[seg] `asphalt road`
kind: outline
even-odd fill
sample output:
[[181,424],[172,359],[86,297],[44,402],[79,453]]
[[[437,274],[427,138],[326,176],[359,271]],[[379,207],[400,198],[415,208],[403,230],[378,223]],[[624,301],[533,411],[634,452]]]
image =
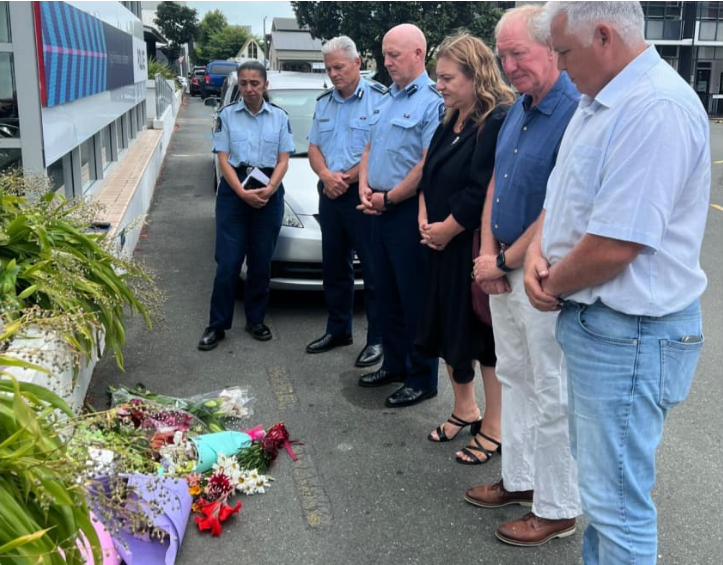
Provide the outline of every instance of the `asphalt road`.
[[[284,454],[270,472],[276,480],[266,494],[242,498],[243,510],[226,523],[220,539],[199,533],[191,521],[177,564],[225,563],[268,564],[516,564],[563,565],[580,563],[581,533],[536,549],[513,548],[497,541],[492,533],[499,522],[522,515],[521,506],[486,511],[463,502],[462,493],[470,485],[499,480],[500,458],[478,468],[456,465],[453,454],[470,436],[442,445],[426,441],[427,433],[450,414],[453,392],[443,377],[438,398],[401,411],[384,408],[383,400],[395,388],[363,389],[355,384],[360,373],[352,364],[364,341],[363,312],[357,308],[355,345],[312,357],[304,352],[305,345],[325,330],[325,308],[320,293],[273,292],[266,322],[275,334],[272,342],[258,343],[243,331],[243,304],[238,301],[236,325],[214,352],[199,352],[195,346],[206,324],[213,276],[214,208],[209,109],[197,98],[188,99],[179,117],[136,256],[153,269],[167,297],[164,308],[165,321],[149,333],[137,319],[130,324],[125,352],[126,372],[120,372],[108,357],[98,365],[88,394],[97,407],[104,407],[108,385],[144,383],[150,390],[182,397],[235,385],[250,387],[257,402],[249,426],[285,421],[293,438],[304,440],[294,464]],[[721,280],[723,208],[710,207],[702,260],[710,282],[702,301],[707,341],[688,402],[670,413],[658,460],[658,480],[654,495],[659,509],[660,564],[717,565],[723,561],[722,409],[723,299]],[[723,207],[723,124],[712,124],[713,181],[711,202]]]

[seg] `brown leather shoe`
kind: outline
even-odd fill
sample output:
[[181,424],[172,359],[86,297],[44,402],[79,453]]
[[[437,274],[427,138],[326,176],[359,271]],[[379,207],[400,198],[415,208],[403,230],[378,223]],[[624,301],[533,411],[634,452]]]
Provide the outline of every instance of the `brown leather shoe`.
[[532,506],[533,494],[533,490],[511,492],[506,490],[503,485],[503,481],[501,479],[498,483],[476,486],[467,490],[463,498],[471,504],[482,507],[489,508],[496,508],[514,504],[518,504],[524,506]]
[[497,538],[506,543],[517,546],[532,547],[542,545],[554,538],[561,538],[573,535],[576,530],[576,519],[547,519],[539,517],[531,512],[518,519],[507,522],[499,526],[495,533]]

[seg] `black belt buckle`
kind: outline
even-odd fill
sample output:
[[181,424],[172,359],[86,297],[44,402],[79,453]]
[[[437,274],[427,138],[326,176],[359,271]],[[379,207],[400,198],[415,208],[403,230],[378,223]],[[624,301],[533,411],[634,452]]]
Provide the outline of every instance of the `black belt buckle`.
[[250,176],[254,168],[255,167],[247,166],[245,170],[246,170],[246,177]]

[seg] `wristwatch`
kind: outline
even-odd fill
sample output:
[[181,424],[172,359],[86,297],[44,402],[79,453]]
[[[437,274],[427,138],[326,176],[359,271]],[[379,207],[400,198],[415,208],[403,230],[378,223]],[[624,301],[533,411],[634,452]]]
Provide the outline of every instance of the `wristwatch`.
[[387,211],[391,210],[395,207],[395,203],[389,200],[388,196],[388,192],[384,192],[383,196],[383,200],[384,208]]
[[506,265],[505,251],[502,248],[497,255],[496,264],[497,268],[501,270],[506,273],[514,271]]

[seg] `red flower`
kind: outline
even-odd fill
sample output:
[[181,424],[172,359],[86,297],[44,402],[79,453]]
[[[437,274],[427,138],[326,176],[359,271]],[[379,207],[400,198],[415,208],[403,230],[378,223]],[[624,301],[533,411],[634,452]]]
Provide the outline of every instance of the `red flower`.
[[225,502],[219,501],[209,502],[200,498],[197,502],[199,510],[206,517],[196,516],[195,521],[198,525],[200,532],[209,529],[212,535],[217,536],[221,534],[222,528],[221,523],[226,521],[231,514],[238,513],[242,505],[240,501],[233,507],[229,506]]

